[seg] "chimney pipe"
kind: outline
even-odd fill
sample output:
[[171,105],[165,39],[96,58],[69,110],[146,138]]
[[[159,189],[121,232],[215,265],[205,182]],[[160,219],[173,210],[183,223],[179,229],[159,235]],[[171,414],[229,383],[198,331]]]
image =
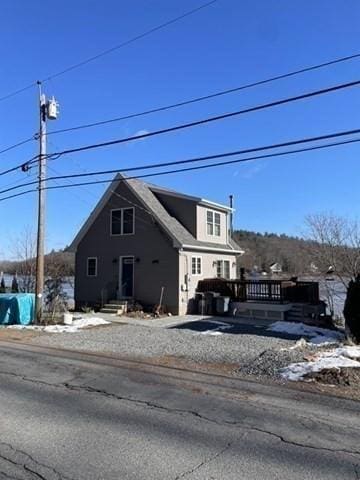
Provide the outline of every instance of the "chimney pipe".
[[[230,236],[232,236],[233,232],[233,212],[231,209],[230,214]],[[231,193],[229,196],[229,205],[232,210],[233,207],[233,196]]]

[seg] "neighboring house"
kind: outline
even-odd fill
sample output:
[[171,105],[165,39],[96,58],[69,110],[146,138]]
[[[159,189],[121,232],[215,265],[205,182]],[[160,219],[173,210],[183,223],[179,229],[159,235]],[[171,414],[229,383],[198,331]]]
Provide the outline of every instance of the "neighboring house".
[[169,311],[175,314],[187,313],[189,303],[194,297],[199,279],[216,277],[236,278],[236,258],[244,252],[232,239],[229,232],[231,211],[229,207],[146,183],[136,179],[130,179],[118,174],[97,205],[73,241],[71,247],[76,253],[75,282],[75,300],[76,308],[107,303],[111,300],[132,299],[149,306],[159,303],[162,286],[164,289],[163,303]]
[[269,268],[270,268],[270,270],[271,274],[276,275],[281,274],[282,272],[282,267],[280,263],[276,262],[274,263],[272,263]]

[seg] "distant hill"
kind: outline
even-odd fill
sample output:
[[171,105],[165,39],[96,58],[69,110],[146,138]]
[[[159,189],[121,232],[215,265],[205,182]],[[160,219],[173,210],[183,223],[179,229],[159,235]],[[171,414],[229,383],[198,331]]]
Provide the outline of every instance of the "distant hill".
[[312,242],[301,238],[288,236],[284,234],[264,233],[260,233],[243,230],[236,230],[233,235],[238,244],[245,250],[245,254],[240,258],[240,265],[248,271],[252,271],[256,267],[261,271],[265,271],[269,273],[270,265],[276,262],[280,263],[284,273],[296,275],[311,273],[311,266],[312,261],[311,248]]
[[[276,262],[280,263],[285,274],[291,274],[296,275],[312,273],[310,267],[312,261],[311,252],[311,248],[312,242],[296,237],[288,236],[284,234],[264,233],[260,233],[243,230],[236,230],[234,233],[234,238],[241,247],[245,250],[245,254],[240,258],[240,265],[248,271],[252,271],[256,265],[259,270],[269,272],[270,265]],[[64,276],[73,276],[75,268],[75,255],[65,250],[53,251],[46,255],[45,262],[47,264],[56,262],[61,268]],[[21,270],[20,266],[21,262],[15,261],[4,261],[0,263],[0,271],[11,274]]]
[[[73,276],[75,271],[75,256],[73,253],[69,252],[65,249],[57,251],[53,250],[49,254],[45,255],[45,270],[49,270],[50,265],[56,265],[61,272],[63,276]],[[26,264],[25,270],[28,271],[32,270],[35,271],[32,267],[35,263],[35,258],[32,258],[25,261],[0,261],[0,271],[5,273],[12,274],[18,273],[24,271],[24,264]]]

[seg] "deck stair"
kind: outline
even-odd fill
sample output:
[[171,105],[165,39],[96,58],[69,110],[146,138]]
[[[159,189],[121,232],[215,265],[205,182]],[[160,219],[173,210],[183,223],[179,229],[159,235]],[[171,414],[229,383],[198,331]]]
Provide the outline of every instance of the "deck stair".
[[302,304],[293,303],[291,308],[292,309],[287,312],[286,319],[287,321],[296,322],[303,322],[304,320],[304,305]]

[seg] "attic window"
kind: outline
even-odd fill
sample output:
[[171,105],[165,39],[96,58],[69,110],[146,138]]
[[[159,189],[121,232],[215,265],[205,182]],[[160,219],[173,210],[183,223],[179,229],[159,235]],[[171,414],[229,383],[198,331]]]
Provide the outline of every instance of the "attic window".
[[115,236],[118,235],[129,235],[134,234],[135,230],[135,217],[134,206],[129,208],[124,208],[111,210],[111,235]]
[[220,236],[221,234],[221,218],[220,213],[212,211],[213,210],[207,210],[207,234],[213,236]]

